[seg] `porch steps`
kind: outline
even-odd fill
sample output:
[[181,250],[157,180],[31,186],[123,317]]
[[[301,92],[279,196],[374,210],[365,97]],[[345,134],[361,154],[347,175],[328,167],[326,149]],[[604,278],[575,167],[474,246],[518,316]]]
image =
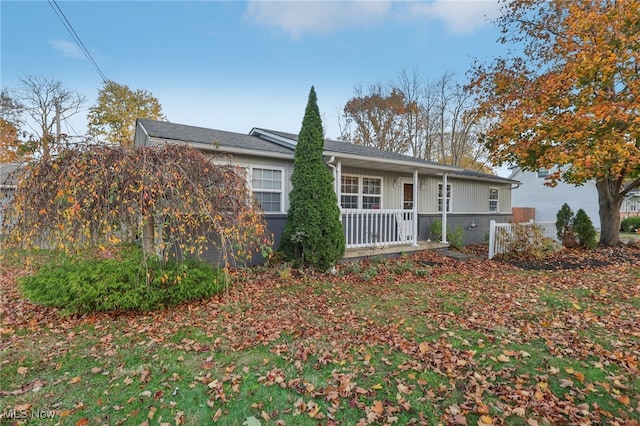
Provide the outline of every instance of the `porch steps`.
[[360,248],[346,249],[344,256],[340,259],[339,263],[347,261],[359,260],[364,258],[377,256],[388,257],[397,257],[403,254],[426,250],[444,250],[448,249],[449,245],[448,243],[442,243],[426,241],[419,241],[417,246],[410,244],[393,245],[387,246]]
[[463,262],[467,261],[471,259],[478,258],[477,256],[470,255],[465,253],[461,253],[461,252],[445,249],[440,251],[441,254],[448,257],[452,258],[461,262]]

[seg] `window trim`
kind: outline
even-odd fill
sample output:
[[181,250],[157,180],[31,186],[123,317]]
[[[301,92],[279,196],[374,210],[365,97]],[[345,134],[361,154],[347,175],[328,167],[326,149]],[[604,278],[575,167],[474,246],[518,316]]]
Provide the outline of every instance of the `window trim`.
[[[278,193],[280,197],[280,211],[268,211],[263,209],[265,214],[280,214],[284,213],[284,194],[285,174],[285,170],[283,167],[263,165],[249,165],[248,185],[251,192],[255,200],[255,195],[257,192],[264,193]],[[280,189],[264,189],[266,188],[255,189],[253,185],[254,175],[254,170],[257,169],[273,171],[279,171],[281,174],[280,185]]]
[[[344,210],[359,210],[364,209],[364,197],[375,197],[379,199],[379,203],[375,204],[380,209],[382,205],[383,197],[384,180],[382,176],[362,175],[347,173],[341,174],[340,191],[340,208]],[[372,179],[380,182],[380,194],[364,194],[364,179]],[[346,193],[342,191],[343,182],[342,181],[343,178],[356,178],[357,180],[358,189],[357,193]],[[343,196],[357,196],[357,207],[355,208],[343,206]]]
[[[447,191],[443,191],[443,183],[438,181],[437,193],[438,197],[437,198],[437,212],[443,212],[443,206],[446,199],[446,213],[451,213],[453,210],[452,202],[453,196],[453,187],[451,183],[447,183]],[[443,193],[444,197],[440,195]],[[448,197],[446,196],[448,191]]]
[[[499,188],[495,187],[489,187],[489,199],[488,197],[489,203],[489,212],[499,212],[499,205],[500,207],[499,200],[500,200],[499,193]],[[491,196],[493,191],[495,191],[496,197],[497,198],[492,198]],[[495,210],[492,209],[492,201],[496,202],[495,203]]]

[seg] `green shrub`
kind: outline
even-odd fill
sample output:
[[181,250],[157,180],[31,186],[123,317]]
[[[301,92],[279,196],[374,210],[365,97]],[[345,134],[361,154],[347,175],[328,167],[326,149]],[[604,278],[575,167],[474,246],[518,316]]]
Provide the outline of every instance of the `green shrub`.
[[633,217],[628,217],[622,220],[621,223],[621,231],[629,233],[634,232],[639,229],[640,229],[640,216],[637,216]]
[[597,246],[596,236],[597,234],[592,222],[588,215],[583,209],[579,209],[576,213],[576,215],[573,221],[573,229],[577,237],[579,245],[584,248],[591,249],[595,249]]
[[[447,234],[447,238],[450,244],[450,246],[459,250],[463,248],[464,244],[464,231],[462,227],[458,225],[452,233],[450,229],[448,229]],[[442,237],[442,225],[441,221],[437,220],[432,222],[430,226],[431,235],[434,241],[441,241]]]
[[464,246],[464,232],[463,228],[459,225],[458,224],[453,232],[448,235],[449,242],[451,246],[452,247],[458,250],[461,250]]
[[334,177],[325,164],[323,155],[324,133],[315,90],[312,86],[294,153],[294,161],[291,179],[292,190],[289,194],[289,208],[281,239],[280,249],[287,259],[295,262],[296,266],[309,266],[318,270],[324,271],[331,267],[343,256],[345,249],[345,240],[338,201],[334,188]]
[[224,286],[224,277],[220,271],[201,261],[189,260],[182,262],[169,262],[163,265],[158,259],[149,259],[145,262],[141,249],[133,246],[127,246],[122,249],[115,259],[90,259],[66,255],[55,257],[56,261],[47,263],[34,274],[19,279],[20,288],[26,297],[36,303],[60,308],[63,313],[85,313],[95,311],[125,310],[146,311],[176,305],[184,301],[208,297],[221,291]]
[[574,245],[573,243],[575,239],[573,229],[573,224],[574,212],[567,203],[564,203],[560,209],[557,213],[556,218],[557,219],[555,225],[556,225],[557,235],[558,239],[566,246]]
[[442,237],[442,225],[441,221],[437,220],[433,222],[432,222],[430,226],[431,235],[434,241],[441,241]]

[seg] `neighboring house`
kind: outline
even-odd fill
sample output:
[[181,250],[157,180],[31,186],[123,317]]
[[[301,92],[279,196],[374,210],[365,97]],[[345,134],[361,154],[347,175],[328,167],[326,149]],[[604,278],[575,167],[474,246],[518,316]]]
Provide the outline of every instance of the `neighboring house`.
[[14,171],[19,169],[21,165],[10,163],[0,163],[0,236],[4,231],[3,222],[4,224],[5,210],[13,198],[15,190],[17,189]]
[[[347,248],[416,244],[421,240],[433,239],[431,224],[438,220],[451,231],[460,226],[464,231],[465,243],[485,243],[490,221],[507,222],[511,220],[511,187],[520,183],[516,180],[499,177],[349,143],[326,140],[324,146],[325,162],[335,176],[335,189],[341,208]],[[297,135],[254,127],[248,135],[147,119],[137,119],[135,141],[135,146],[157,146],[163,144],[187,144],[210,154],[231,154],[235,163],[244,167],[250,176],[248,185],[263,208],[269,228],[275,234],[277,247],[286,219]],[[441,239],[446,242],[446,234]]]
[[640,216],[640,188],[635,190],[631,191],[623,201],[620,212],[621,214],[621,219],[624,219],[628,217]]
[[[599,230],[601,225],[600,223],[598,197],[595,181],[589,181],[579,187],[559,181],[556,187],[550,187],[545,185],[548,170],[542,169],[536,172],[530,171],[524,171],[519,168],[514,168],[509,178],[522,182],[521,186],[513,189],[512,196],[512,207],[517,208],[535,208],[535,220],[541,222],[551,221],[555,222],[557,213],[565,202],[575,212],[582,208],[591,219],[595,228]],[[637,215],[640,204],[640,192],[632,192],[623,202],[621,208],[621,218]]]

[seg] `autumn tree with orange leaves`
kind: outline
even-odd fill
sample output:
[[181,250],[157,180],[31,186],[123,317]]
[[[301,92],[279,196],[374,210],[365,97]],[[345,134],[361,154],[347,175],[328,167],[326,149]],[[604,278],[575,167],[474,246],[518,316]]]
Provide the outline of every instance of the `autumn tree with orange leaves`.
[[5,163],[16,163],[25,158],[28,160],[30,157],[26,151],[29,151],[28,144],[20,140],[21,136],[20,128],[22,121],[20,116],[24,108],[20,103],[11,96],[7,90],[3,89],[0,92],[0,162]]
[[553,186],[559,181],[579,185],[594,180],[597,188],[601,228],[600,245],[614,245],[619,243],[620,207],[625,196],[640,184],[640,0],[581,0],[571,1],[513,0],[503,3],[501,16],[497,21],[503,32],[500,42],[523,48],[520,55],[512,53],[488,65],[478,65],[472,70],[473,78],[472,86],[479,98],[479,111],[491,120],[485,139],[495,165],[516,165],[526,170],[550,169],[547,184]]

